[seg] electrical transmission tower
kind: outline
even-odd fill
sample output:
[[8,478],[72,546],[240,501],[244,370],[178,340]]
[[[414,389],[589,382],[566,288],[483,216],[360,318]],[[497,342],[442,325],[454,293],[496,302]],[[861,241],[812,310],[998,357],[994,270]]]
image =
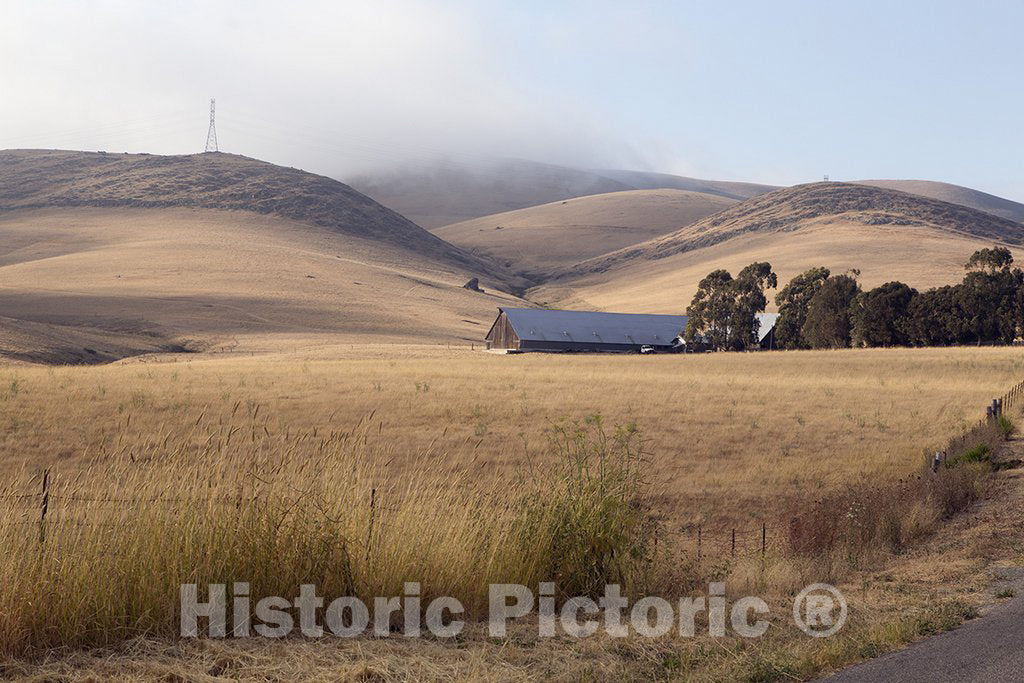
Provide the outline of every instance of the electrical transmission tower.
[[208,135],[204,152],[219,152],[218,147],[215,124],[215,99],[211,99],[210,104],[210,113]]

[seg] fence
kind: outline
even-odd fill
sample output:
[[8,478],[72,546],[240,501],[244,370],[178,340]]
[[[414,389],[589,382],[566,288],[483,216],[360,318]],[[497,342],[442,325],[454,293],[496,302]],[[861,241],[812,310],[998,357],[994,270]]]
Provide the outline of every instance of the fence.
[[777,526],[770,528],[767,522],[763,521],[753,526],[741,527],[725,525],[689,525],[676,532],[676,542],[682,544],[684,551],[690,554],[698,567],[726,559],[733,560],[746,557],[766,557],[768,553],[784,548],[786,544],[786,535],[780,532]]
[[[740,528],[729,526],[692,525],[684,527],[674,534],[675,539],[694,560],[698,567],[724,559],[763,557],[772,552],[786,551],[800,545],[795,536],[803,530],[796,528],[800,521],[797,517],[787,520],[780,520],[773,524],[761,520],[758,528]],[[939,466],[951,461],[980,444],[994,443],[1002,438],[998,423],[999,418],[1016,406],[1024,399],[1024,382],[1020,382],[986,406],[985,417],[965,428],[963,432],[950,438],[944,449],[928,457],[926,471],[936,472]],[[909,485],[909,481],[899,483]]]
[[964,454],[968,450],[980,444],[994,441],[999,434],[998,420],[1008,411],[1019,404],[1024,398],[1024,381],[1010,388],[1002,397],[994,398],[990,404],[986,406],[986,415],[976,423],[967,427],[962,433],[951,438],[944,449],[928,456],[927,466],[933,473],[945,462],[949,462]]

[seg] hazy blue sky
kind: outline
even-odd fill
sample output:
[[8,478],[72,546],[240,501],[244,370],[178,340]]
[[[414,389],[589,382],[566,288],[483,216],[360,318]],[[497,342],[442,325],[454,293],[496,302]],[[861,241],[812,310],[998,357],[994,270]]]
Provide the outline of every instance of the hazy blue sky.
[[499,154],[581,166],[642,168],[706,177],[786,184],[820,179],[919,178],[953,181],[1024,202],[1024,2],[881,2],[563,2],[185,2],[0,0],[0,147],[51,147],[185,153],[203,149],[209,96],[218,98],[218,131],[222,149],[344,177],[364,169],[423,162],[438,153],[469,161]]

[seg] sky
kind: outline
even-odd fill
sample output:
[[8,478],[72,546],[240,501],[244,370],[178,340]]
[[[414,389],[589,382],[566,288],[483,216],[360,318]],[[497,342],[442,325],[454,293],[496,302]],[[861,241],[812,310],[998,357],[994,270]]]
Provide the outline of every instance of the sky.
[[580,167],[652,170],[706,178],[785,184],[831,179],[910,178],[950,181],[1024,202],[1024,1],[928,0],[670,2],[387,0],[369,2],[142,0],[0,0],[0,148],[57,148],[178,154],[204,150],[210,97],[216,97],[219,149],[339,177],[406,166],[428,166],[439,158],[476,164],[495,157],[512,157]]

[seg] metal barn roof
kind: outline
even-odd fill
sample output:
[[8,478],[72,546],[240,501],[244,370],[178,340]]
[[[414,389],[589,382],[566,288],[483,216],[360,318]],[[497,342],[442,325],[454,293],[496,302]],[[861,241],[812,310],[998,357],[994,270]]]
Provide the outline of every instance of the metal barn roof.
[[600,344],[670,345],[675,337],[684,331],[687,321],[687,316],[670,315],[591,312],[540,309],[500,308],[507,316],[518,337],[524,341],[568,342]]

